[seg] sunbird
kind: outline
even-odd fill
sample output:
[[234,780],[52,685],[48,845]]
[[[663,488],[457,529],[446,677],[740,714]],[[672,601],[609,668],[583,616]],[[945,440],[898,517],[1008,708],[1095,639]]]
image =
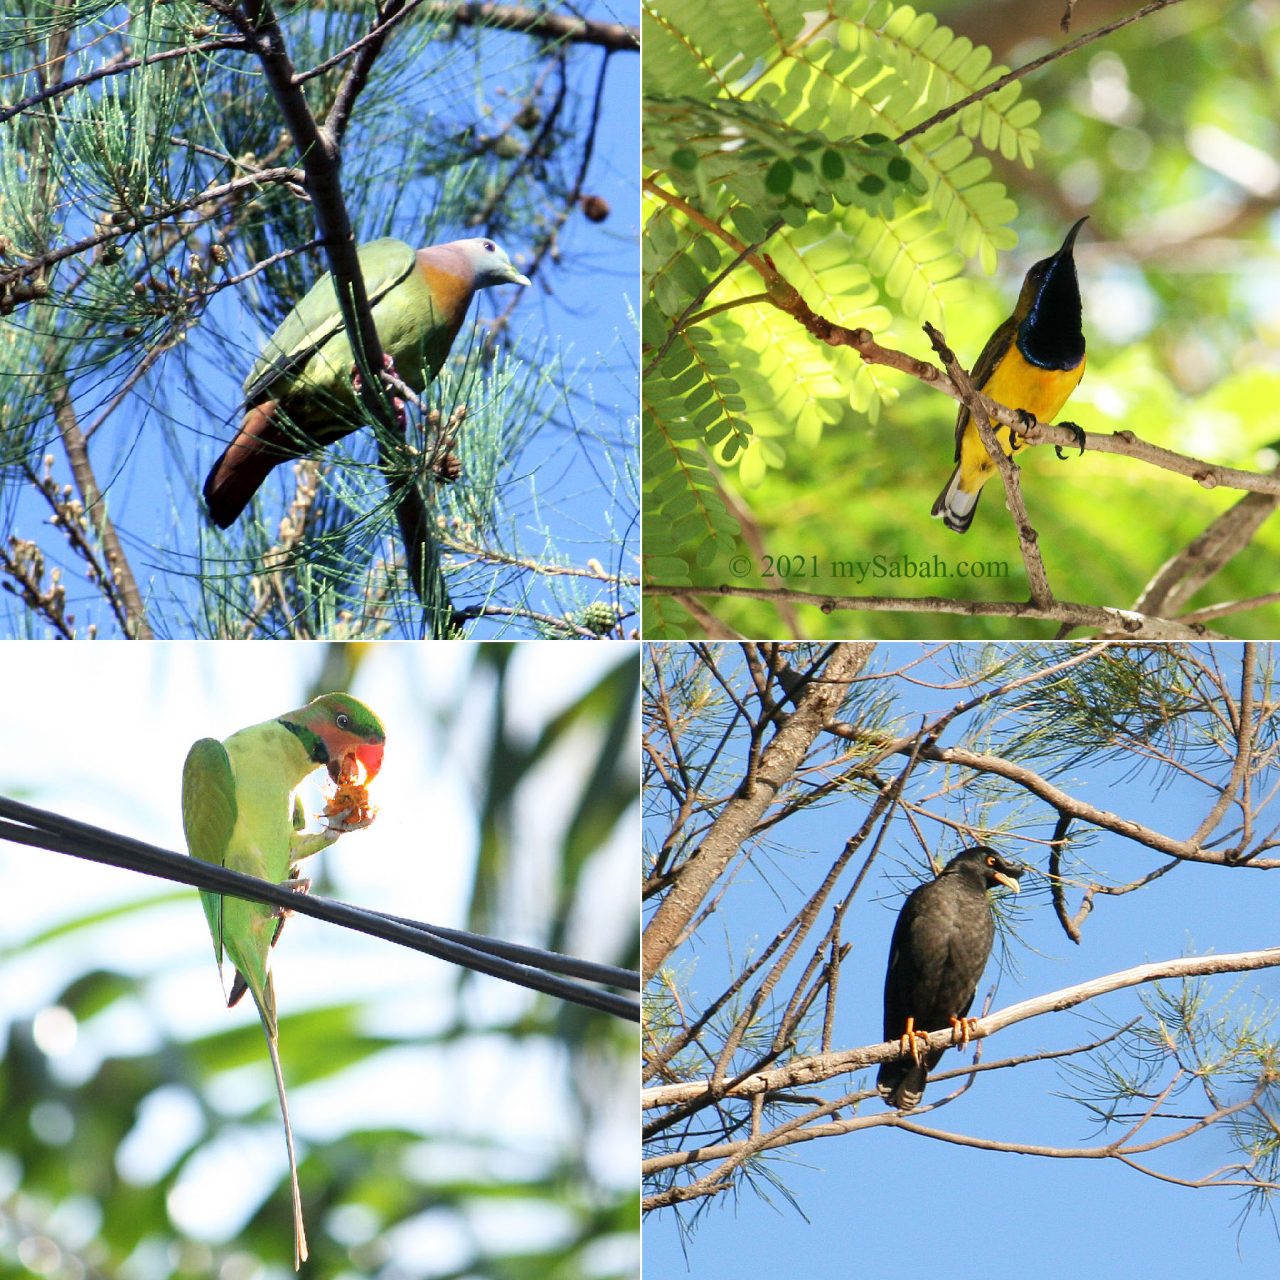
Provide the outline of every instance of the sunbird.
[[[367,827],[374,819],[364,788],[381,768],[385,738],[382,723],[368,707],[346,693],[329,693],[299,709],[231,734],[224,742],[204,737],[193,744],[184,763],[182,790],[183,827],[190,855],[194,857],[305,892],[310,882],[297,879],[297,863],[331,845],[340,835]],[[226,1002],[232,1007],[248,989],[254,998],[267,1041],[284,1125],[292,1189],[296,1270],[308,1257],[294,1147],[279,1056],[276,1002],[269,957],[284,921],[281,908],[200,891],[220,971],[225,953],[236,971]],[[308,835],[297,788],[308,775],[323,765],[338,789],[325,807],[323,831]]]
[[[1026,274],[1014,312],[992,333],[970,375],[975,388],[1000,404],[1040,421],[1051,422],[1081,381],[1085,366],[1085,341],[1081,326],[1082,308],[1073,253],[1074,240],[1087,217],[1075,222],[1057,253],[1034,264]],[[966,407],[962,405],[956,418],[956,468],[932,508],[932,515],[941,517],[948,528],[962,534],[970,527],[982,488],[997,469]],[[1008,457],[1025,444],[1011,429],[992,423],[998,442]],[[1074,429],[1083,449],[1083,433],[1075,424],[1063,423]]]

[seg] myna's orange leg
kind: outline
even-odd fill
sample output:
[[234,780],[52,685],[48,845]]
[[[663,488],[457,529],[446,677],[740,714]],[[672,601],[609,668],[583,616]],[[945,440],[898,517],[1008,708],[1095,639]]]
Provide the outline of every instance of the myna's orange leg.
[[928,1033],[915,1030],[914,1016],[908,1016],[905,1029],[901,1037],[901,1049],[903,1053],[909,1053],[915,1063],[919,1064],[922,1056],[921,1042],[928,1043]]
[[957,1043],[962,1047],[966,1046],[976,1030],[977,1018],[960,1018],[952,1016],[950,1020],[953,1036],[953,1043]]

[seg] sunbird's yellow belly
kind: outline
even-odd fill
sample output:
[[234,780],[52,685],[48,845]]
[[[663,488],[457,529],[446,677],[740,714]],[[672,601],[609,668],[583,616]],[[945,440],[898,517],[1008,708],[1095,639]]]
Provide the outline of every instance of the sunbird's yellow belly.
[[[1080,382],[1084,372],[1085,360],[1071,370],[1054,370],[1041,368],[1026,361],[1014,342],[981,389],[984,394],[1011,409],[1022,409],[1034,415],[1038,421],[1052,422]],[[979,488],[994,470],[994,465],[971,418],[962,441],[960,462],[963,488],[970,491]],[[1011,448],[1009,429],[997,426],[997,438],[1005,454],[1009,455],[1022,445],[1021,437],[1016,437]]]

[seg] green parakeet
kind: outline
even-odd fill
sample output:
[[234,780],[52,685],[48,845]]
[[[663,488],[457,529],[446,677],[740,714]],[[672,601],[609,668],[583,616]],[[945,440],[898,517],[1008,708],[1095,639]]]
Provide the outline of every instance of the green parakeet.
[[[325,273],[283,321],[244,381],[245,413],[239,432],[212,468],[202,490],[211,519],[222,529],[232,525],[274,466],[334,442],[361,426],[357,393],[353,385],[354,355],[343,323],[332,278]],[[436,375],[446,359],[476,291],[503,283],[530,285],[492,239],[471,238],[416,250],[404,242],[386,237],[361,246],[357,250],[375,327],[384,353],[403,382],[418,392]]]
[[[373,817],[362,788],[381,768],[385,737],[381,722],[369,708],[344,692],[323,695],[303,708],[238,731],[222,742],[207,737],[192,744],[184,765],[182,791],[183,827],[190,855],[275,883],[285,883],[296,877],[297,862],[329,846],[342,834],[368,826]],[[274,1069],[289,1158],[295,1229],[295,1270],[307,1256],[294,1147],[279,1056],[275,993],[269,963],[271,949],[284,920],[279,908],[202,891],[201,897],[220,969],[225,955],[236,969],[227,1004],[233,1006],[248,989],[257,1005]],[[325,831],[307,835],[296,789],[320,765],[338,785],[337,800],[326,805]]]

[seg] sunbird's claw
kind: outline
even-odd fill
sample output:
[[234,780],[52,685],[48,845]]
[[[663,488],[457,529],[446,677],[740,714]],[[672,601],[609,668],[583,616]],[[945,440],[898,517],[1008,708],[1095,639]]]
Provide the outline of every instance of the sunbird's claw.
[[1011,410],[1018,418],[1022,428],[1022,433],[1017,432],[1013,427],[1008,427],[1010,450],[1016,450],[1023,446],[1025,433],[1037,425],[1038,420],[1034,414],[1022,408]]
[[[1085,450],[1086,440],[1085,431],[1073,422],[1062,422],[1057,425],[1070,430],[1073,434],[1081,456]],[[1060,460],[1066,460],[1066,456],[1062,446],[1055,445],[1055,453]]]

